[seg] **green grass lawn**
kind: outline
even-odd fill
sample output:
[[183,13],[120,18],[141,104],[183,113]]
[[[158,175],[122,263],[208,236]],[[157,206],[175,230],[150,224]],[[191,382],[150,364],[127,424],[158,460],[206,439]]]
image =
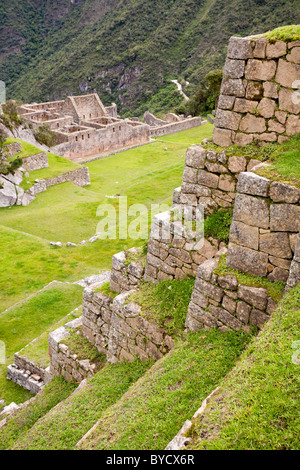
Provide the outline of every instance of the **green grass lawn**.
[[223,333],[215,329],[210,331],[200,330],[196,333],[190,333],[183,339],[178,341],[174,349],[154,364],[139,381],[135,383],[119,401],[104,412],[93,431],[82,445],[80,449],[93,450],[163,450],[181,428],[186,419],[190,419],[200,406],[204,398],[210,394],[218,385],[220,381],[233,366],[250,338],[242,332],[231,332]]
[[221,385],[218,394],[214,397],[203,415],[195,420],[190,434],[192,439],[189,449],[204,450],[300,450],[300,401],[299,397],[300,377],[299,343],[300,335],[300,283],[284,297],[268,323],[243,354],[238,364],[225,379]]
[[46,329],[55,324],[77,307],[81,305],[83,288],[77,285],[65,284],[58,283],[47,289],[44,290],[23,303],[10,309],[6,312],[0,314],[0,340],[5,343],[6,351],[6,365],[0,365],[0,397],[5,399],[6,405],[13,401],[20,403],[30,396],[31,394],[12,382],[6,380],[6,366],[14,362],[13,354],[23,348],[31,341],[43,333]]
[[[138,380],[146,371],[153,362],[143,363],[140,360],[133,363],[108,364],[92,378],[88,380],[88,385],[83,389],[74,395],[69,397],[60,405],[54,408],[30,429],[29,425],[27,429],[23,426],[23,431],[18,439],[12,447],[14,449],[26,449],[57,450],[72,449],[80,439],[97,421],[97,420],[106,409],[119,400],[132,384]],[[10,436],[18,430],[19,419],[5,430],[3,430],[3,438],[1,432],[0,441],[3,439],[4,445],[8,445]]]

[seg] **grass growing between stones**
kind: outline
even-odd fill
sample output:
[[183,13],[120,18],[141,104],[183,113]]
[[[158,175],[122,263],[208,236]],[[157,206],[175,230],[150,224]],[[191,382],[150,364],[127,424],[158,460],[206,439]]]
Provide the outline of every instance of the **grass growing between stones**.
[[70,383],[66,382],[62,377],[59,378],[55,377],[36,397],[33,402],[27,405],[27,407],[17,412],[1,430],[0,437],[0,450],[8,449],[15,441],[26,433],[40,418],[46,414],[55,406],[70,395],[78,385],[74,382]]
[[269,279],[251,275],[252,274],[246,274],[232,268],[228,268],[226,264],[226,255],[221,255],[218,267],[214,271],[214,273],[221,276],[232,275],[236,276],[240,284],[253,287],[259,287],[263,288],[267,290],[270,297],[277,303],[282,297],[284,292],[285,283],[277,282],[271,282]]
[[215,238],[222,242],[228,243],[229,239],[230,226],[232,221],[232,215],[233,211],[229,209],[221,209],[216,211],[212,214],[207,217],[204,221],[204,235],[206,238],[211,237]]
[[[55,324],[82,303],[82,287],[77,285],[58,284],[39,293],[30,299],[19,305],[0,315],[0,340],[4,342],[6,347],[6,364],[0,366],[0,396],[8,404],[12,401],[19,403],[31,396],[28,391],[26,391],[12,382],[6,380],[6,366],[14,362],[13,354],[23,348],[31,341],[43,333],[46,329]],[[43,347],[42,349],[42,357],[45,353]]]
[[194,285],[194,278],[188,278],[183,280],[170,280],[162,281],[157,284],[149,282],[143,282],[138,289],[128,297],[126,303],[135,302],[139,304],[142,308],[140,315],[149,321],[164,329],[166,333],[172,336],[176,336],[182,333]]
[[70,351],[70,354],[76,354],[78,360],[83,360],[87,359],[93,364],[95,364],[97,372],[102,367],[103,367],[106,361],[106,355],[100,352],[86,338],[81,335],[81,326],[78,330],[73,330],[69,329],[70,335],[60,342],[67,345]]
[[106,282],[108,283],[105,283],[100,287],[94,290],[96,291],[93,292],[100,292],[109,297],[113,299],[120,294],[110,289],[110,282]]
[[191,432],[192,441],[188,448],[199,450],[299,450],[300,444],[300,430],[299,411],[300,407],[299,392],[300,381],[299,376],[300,363],[299,357],[300,317],[300,284],[286,295],[269,321],[243,354],[237,365],[225,379],[222,384],[218,394],[214,397],[203,415],[195,420]]
[[87,386],[68,398],[42,418],[25,434],[18,439],[12,447],[14,449],[66,450],[74,448],[76,444],[82,437],[97,421],[105,410],[118,401],[131,385],[139,379],[154,362],[143,363],[138,360],[133,363],[129,363],[111,364],[107,365],[92,378],[88,380]]
[[251,337],[241,332],[232,332],[222,333],[215,329],[208,332],[204,330],[188,334],[185,338],[178,341],[174,349],[156,363],[116,404],[104,412],[97,425],[80,448],[85,449],[110,450],[162,450],[181,428],[186,419],[190,419],[202,402],[218,385],[220,381],[233,366]]

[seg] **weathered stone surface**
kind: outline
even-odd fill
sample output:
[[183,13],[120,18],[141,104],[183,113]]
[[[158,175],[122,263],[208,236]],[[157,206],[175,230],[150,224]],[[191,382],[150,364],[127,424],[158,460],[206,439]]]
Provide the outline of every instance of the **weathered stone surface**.
[[277,99],[278,97],[278,86],[273,82],[264,82],[263,85],[264,93],[264,97],[269,98]]
[[241,322],[239,320],[224,309],[219,307],[214,307],[212,304],[209,308],[209,310],[216,319],[220,321],[224,324],[235,330],[239,330],[242,326]]
[[268,269],[267,270],[268,262],[268,255],[251,249],[230,243],[228,247],[227,260],[227,266],[238,270],[247,273],[263,277],[267,275]]
[[261,82],[255,81],[249,81],[247,85],[246,92],[246,98],[249,100],[258,100],[262,98],[263,96],[263,85]]
[[212,188],[217,188],[218,186],[219,179],[218,175],[211,174],[211,173],[204,170],[199,170],[198,173],[198,183]]
[[292,41],[288,43],[288,49],[291,49],[295,47],[300,47],[300,40],[294,40],[296,41]]
[[300,262],[298,262],[295,260],[293,260],[291,266],[289,276],[287,283],[288,287],[291,288],[296,286],[300,281]]
[[258,105],[258,101],[251,100],[240,98],[236,98],[234,106],[234,110],[235,112],[244,113],[255,113],[256,109]]
[[238,97],[244,97],[245,95],[245,84],[244,84],[242,79],[224,79],[223,78],[221,87],[220,94],[224,95],[228,95]]
[[281,57],[286,54],[287,50],[287,44],[283,41],[278,41],[273,44],[269,43],[268,43],[266,47],[266,57],[269,59],[277,58]]
[[300,64],[300,47],[296,47],[292,49],[290,54],[287,55],[286,58],[289,62],[293,62],[297,64]]
[[232,275],[228,275],[224,276],[218,276],[218,282],[219,286],[225,289],[229,290],[233,290],[233,291],[237,290],[238,282],[236,276]]
[[260,115],[264,117],[265,118],[270,118],[274,116],[275,111],[276,107],[276,103],[274,100],[267,98],[263,98],[258,105],[257,110],[259,111]]
[[242,132],[253,133],[262,133],[266,131],[266,123],[264,118],[258,117],[255,116],[251,114],[247,114],[244,118],[242,118],[240,125],[240,129]]
[[292,257],[292,253],[290,247],[288,234],[284,232],[271,232],[273,233],[260,234],[260,242],[259,246],[260,250],[279,258],[288,258],[288,259]]
[[279,61],[276,75],[275,80],[278,83],[282,86],[288,88],[297,88],[297,84],[293,83],[299,80],[300,74],[300,65],[295,64],[282,59],[279,59]]
[[225,295],[224,295],[222,303],[222,307],[229,312],[229,313],[234,314],[236,310],[237,303],[229,297]]
[[210,197],[211,195],[211,190],[207,187],[202,185],[183,182],[181,187],[182,191],[181,200],[180,199],[181,204],[185,204],[185,198],[184,200],[183,194],[187,193],[188,194],[194,194],[199,197],[199,196]]
[[269,316],[259,310],[255,309],[254,308],[251,312],[250,317],[250,323],[256,326],[260,329],[263,328],[264,324],[271,318]]
[[290,115],[287,120],[286,125],[286,133],[288,136],[295,135],[299,133],[300,133],[300,119],[299,117],[294,115]]
[[295,204],[293,203],[298,203],[300,199],[300,189],[297,188],[280,182],[273,182],[270,187],[270,198],[275,202],[281,202]]
[[206,157],[206,150],[199,146],[188,147],[186,154],[185,163],[186,165],[197,169],[204,168],[204,165]]
[[195,288],[203,294],[219,302],[221,301],[224,294],[224,291],[220,288],[209,283],[197,277],[195,281]]
[[234,156],[230,157],[229,158],[228,163],[228,167],[231,173],[239,173],[243,171],[245,171],[247,163],[246,158],[242,156],[243,157],[239,157]]
[[227,192],[235,192],[236,186],[236,182],[232,176],[222,174],[224,175],[220,175],[219,180],[219,189],[220,189]]
[[253,195],[257,196],[268,197],[268,190],[270,182],[269,180],[254,173],[250,172],[241,172],[239,176],[237,187],[237,191],[241,193]]
[[289,275],[289,271],[278,267],[277,267],[269,274],[268,279],[272,282],[281,282],[286,283],[288,279]]
[[285,132],[285,127],[277,121],[274,119],[272,119],[268,121],[268,131],[271,132],[275,132],[281,134],[284,132]]
[[299,232],[300,228],[300,207],[290,204],[272,204],[270,208],[270,229],[273,231]]
[[252,80],[271,81],[274,77],[276,69],[276,62],[273,60],[267,61],[263,61],[255,59],[250,59],[247,64],[245,72],[245,76],[247,80]]
[[187,166],[185,166],[183,174],[183,180],[184,182],[193,183],[193,184],[197,183],[197,177],[198,171],[196,168],[192,168]]
[[282,87],[279,91],[279,110],[290,113],[294,114],[296,117],[300,112],[300,101],[298,98],[298,94],[294,91],[289,89],[283,88]]
[[235,100],[235,96],[221,95],[220,96],[218,102],[218,106],[220,109],[227,110],[232,110],[234,105]]
[[8,207],[14,205],[17,201],[17,195],[15,187],[15,185],[6,179],[4,177],[0,176],[0,207]]
[[262,163],[261,162],[260,160],[252,159],[251,159],[247,166],[247,171],[250,172],[258,165]]
[[240,132],[239,131],[236,135],[235,140],[235,145],[243,146],[251,144],[253,142],[254,136],[251,134],[247,134]]
[[234,36],[230,38],[228,47],[228,51],[227,56],[232,59],[238,59],[242,60],[247,59],[253,57],[253,50],[251,45],[251,41],[247,38],[242,38]]
[[214,144],[215,144],[222,147],[227,147],[233,144],[234,140],[234,132],[229,130],[215,127],[213,133],[213,140]]
[[275,116],[278,121],[282,124],[284,125],[286,122],[287,117],[287,113],[286,112],[277,110],[276,112],[275,110]]
[[219,163],[211,162],[207,161],[205,165],[206,169],[210,172],[215,173],[226,173],[228,172],[227,168],[223,165]]
[[266,200],[251,196],[243,194],[237,194],[236,196],[233,216],[233,220],[257,227],[268,229],[269,227],[269,208],[268,203]]
[[217,326],[217,323],[215,319],[208,311],[204,310],[200,307],[192,302],[190,302],[188,312],[188,317],[190,316],[192,317],[202,324],[203,324],[210,328],[213,328]]
[[249,321],[250,316],[251,306],[246,303],[242,301],[241,301],[237,303],[236,314],[237,318],[242,322],[246,325]]
[[255,44],[253,52],[253,57],[256,58],[263,59],[266,57],[266,53],[267,39],[265,38],[257,38],[259,39],[255,39],[254,44]]
[[240,285],[239,287],[238,294],[239,298],[259,309],[261,310],[265,310],[267,305],[268,297],[268,295],[266,289],[254,287],[244,286]]
[[275,266],[284,269],[289,270],[291,265],[291,260],[284,259],[272,256],[270,256],[269,259],[270,263]]
[[259,241],[259,235],[257,227],[250,226],[240,222],[233,221],[230,228],[230,242],[238,244],[258,251]]
[[200,265],[198,269],[197,276],[209,282],[211,279],[214,270],[218,267],[219,259],[220,258],[211,258],[206,261]]
[[239,125],[241,120],[241,115],[232,111],[227,111],[219,109],[218,108],[216,115],[215,121],[215,125],[216,127],[229,129],[235,131],[239,129]]
[[226,78],[236,79],[241,78],[243,77],[245,69],[245,62],[244,60],[240,60],[228,59],[227,57],[223,70],[223,77]]

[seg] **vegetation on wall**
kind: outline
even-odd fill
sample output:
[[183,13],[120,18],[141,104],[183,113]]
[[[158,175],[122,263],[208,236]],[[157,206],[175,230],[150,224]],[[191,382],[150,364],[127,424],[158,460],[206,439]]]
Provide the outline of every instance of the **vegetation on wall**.
[[41,144],[47,145],[49,147],[55,146],[57,138],[55,133],[51,130],[50,126],[46,124],[44,124],[35,129],[34,131],[34,135],[37,141]]
[[17,158],[12,161],[8,161],[7,157],[8,149],[6,145],[5,144],[7,137],[7,135],[3,132],[5,131],[0,130],[0,174],[6,175],[7,174],[12,173],[22,165],[22,160],[19,158]]

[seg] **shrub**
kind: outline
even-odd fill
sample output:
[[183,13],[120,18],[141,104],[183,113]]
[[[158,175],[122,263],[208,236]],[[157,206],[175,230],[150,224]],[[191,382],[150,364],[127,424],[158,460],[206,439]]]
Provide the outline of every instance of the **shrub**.
[[38,127],[34,132],[34,135],[37,141],[41,144],[43,144],[49,147],[55,146],[56,142],[56,137],[55,133],[51,130],[50,126],[46,124],[42,124],[44,125]]

